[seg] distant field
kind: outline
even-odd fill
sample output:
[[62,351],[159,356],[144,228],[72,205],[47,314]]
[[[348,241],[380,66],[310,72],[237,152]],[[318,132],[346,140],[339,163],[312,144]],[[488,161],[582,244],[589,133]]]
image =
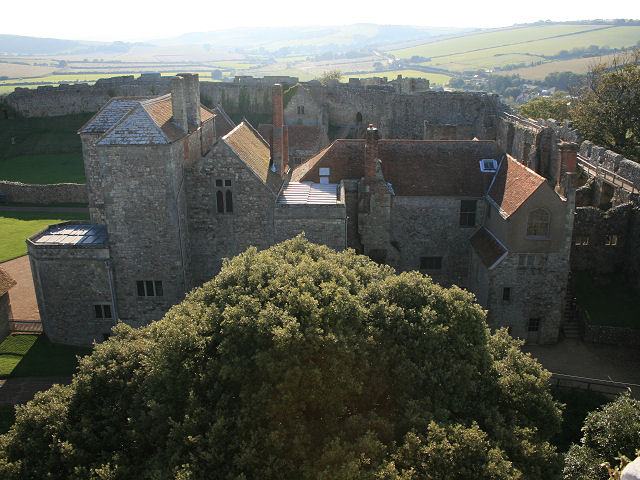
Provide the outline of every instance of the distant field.
[[517,74],[526,79],[535,80],[542,80],[551,73],[556,72],[562,72],[569,71],[578,74],[584,74],[591,70],[592,66],[602,63],[610,62],[616,55],[607,55],[600,57],[581,58],[571,60],[551,62],[526,68],[516,69],[506,72],[509,74]]
[[346,78],[343,77],[342,81],[345,81],[349,78],[360,78],[383,77],[387,77],[389,81],[394,79],[399,75],[406,77],[423,78],[428,79],[431,84],[440,84],[442,85],[447,84],[452,77],[451,76],[433,73],[428,73],[415,70],[393,70],[395,71],[375,72],[376,73],[361,74],[345,75]]
[[388,52],[399,58],[410,58],[415,55],[432,59],[424,64],[454,70],[463,70],[473,68],[488,68],[523,62],[534,62],[540,60],[542,56],[552,56],[563,50],[568,50],[596,45],[617,48],[635,45],[640,39],[640,26],[557,25],[539,26],[470,34],[462,37],[428,43],[414,47]]
[[6,63],[0,62],[0,76],[7,76],[11,78],[29,77],[48,74],[55,70],[55,67],[51,66],[44,66],[24,65],[12,63]]
[[0,160],[0,179],[4,180],[35,184],[66,183],[86,183],[82,153],[64,153],[61,154],[23,155]]

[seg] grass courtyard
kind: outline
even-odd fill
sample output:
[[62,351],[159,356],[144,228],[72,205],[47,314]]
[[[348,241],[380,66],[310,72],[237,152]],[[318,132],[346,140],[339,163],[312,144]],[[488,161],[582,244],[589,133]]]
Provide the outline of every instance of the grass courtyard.
[[83,213],[49,212],[13,211],[0,211],[0,263],[27,254],[26,239],[30,236],[51,224],[72,220],[89,220],[89,215]]

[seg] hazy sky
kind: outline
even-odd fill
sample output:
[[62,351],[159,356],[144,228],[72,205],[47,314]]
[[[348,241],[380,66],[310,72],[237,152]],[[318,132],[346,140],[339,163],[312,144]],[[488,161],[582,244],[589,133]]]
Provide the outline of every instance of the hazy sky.
[[324,25],[344,25],[356,23],[470,27],[497,27],[548,19],[556,21],[601,18],[640,18],[640,0],[560,0],[517,1],[511,0],[457,0],[453,1],[415,0],[394,1],[390,0],[327,0],[299,2],[245,0],[241,1],[191,0],[182,1],[110,0],[103,2],[72,0],[30,0],[25,4],[14,0],[4,3],[0,10],[3,21],[0,33],[33,36],[74,39],[126,41],[169,37],[196,31],[210,31],[236,27]]

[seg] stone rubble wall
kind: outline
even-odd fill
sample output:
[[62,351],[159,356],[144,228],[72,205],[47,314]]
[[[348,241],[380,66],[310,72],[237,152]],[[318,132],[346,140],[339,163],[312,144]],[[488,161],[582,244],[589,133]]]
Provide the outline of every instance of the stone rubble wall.
[[9,202],[16,202],[46,204],[55,203],[88,203],[88,198],[87,188],[85,184],[68,183],[50,184],[27,184],[16,182],[0,181],[0,193],[6,194]]

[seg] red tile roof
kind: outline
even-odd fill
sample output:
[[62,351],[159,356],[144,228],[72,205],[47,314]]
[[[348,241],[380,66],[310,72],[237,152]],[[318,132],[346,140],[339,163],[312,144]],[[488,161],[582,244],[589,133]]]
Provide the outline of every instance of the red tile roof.
[[501,165],[493,183],[488,193],[488,195],[500,208],[504,216],[509,217],[545,182],[545,178],[535,172],[511,157],[507,155]]
[[[328,137],[323,127],[317,126],[291,125],[287,125],[288,133],[288,142],[290,150],[308,151],[315,153],[328,145]],[[272,124],[259,124],[258,131],[267,142],[271,144],[273,132],[273,128]]]
[[485,266],[488,268],[492,267],[499,260],[500,260],[507,251],[506,247],[501,243],[484,227],[482,227],[471,237],[470,242],[474,250],[478,255]]
[[[381,161],[384,177],[391,184],[396,195],[405,196],[470,196],[481,197],[485,195],[494,174],[480,172],[479,161],[485,158],[499,159],[501,154],[495,142],[491,141],[430,141],[408,140],[379,140],[378,145],[378,155]],[[358,179],[364,176],[364,140],[337,140],[330,146],[293,171],[291,181],[308,181],[319,182],[319,168],[330,168],[329,182],[338,183],[344,179]]]
[[270,162],[271,158],[269,146],[249,123],[243,121],[222,139],[255,174],[271,189],[274,194],[278,194],[283,183],[282,178],[276,173],[270,169]]

